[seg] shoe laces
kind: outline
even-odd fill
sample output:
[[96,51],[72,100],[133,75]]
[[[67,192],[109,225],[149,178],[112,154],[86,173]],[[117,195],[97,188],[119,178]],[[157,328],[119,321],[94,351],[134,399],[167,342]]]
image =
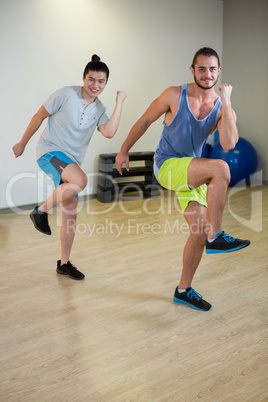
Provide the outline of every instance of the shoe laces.
[[237,239],[223,232],[223,237],[227,242],[231,243],[235,241]]
[[201,300],[202,298],[203,297],[192,288],[190,288],[190,289],[187,293],[188,297],[191,299]]
[[223,236],[224,240],[230,243],[234,242],[237,239],[229,235],[223,231],[222,231],[218,233],[213,237],[216,239],[221,235]]

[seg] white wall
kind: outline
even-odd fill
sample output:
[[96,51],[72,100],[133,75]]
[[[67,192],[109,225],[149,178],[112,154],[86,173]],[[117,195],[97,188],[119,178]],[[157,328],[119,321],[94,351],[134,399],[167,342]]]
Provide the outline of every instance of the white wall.
[[[82,85],[82,71],[93,53],[97,53],[110,68],[110,78],[106,88],[100,99],[112,110],[114,106],[115,94],[118,89],[128,92],[128,97],[124,104],[123,115],[118,133],[114,139],[108,141],[96,132],[89,147],[83,166],[86,172],[97,171],[97,154],[118,151],[130,128],[145,110],[153,99],[159,95],[166,87],[192,81],[191,73],[189,68],[195,51],[203,46],[212,46],[222,57],[223,17],[223,2],[218,0],[31,0],[0,0],[1,88],[0,109],[1,117],[0,182],[0,209],[10,207],[11,198],[15,205],[25,205],[35,203],[45,196],[40,189],[44,186],[39,182],[39,191],[36,175],[39,170],[35,160],[35,147],[42,129],[31,139],[23,155],[19,159],[14,158],[11,148],[21,137],[32,116],[52,92],[65,85]],[[161,133],[162,119],[152,126],[141,140],[134,146],[133,151],[155,150]],[[86,190],[87,195],[96,192],[95,184],[90,183]],[[18,181],[19,173],[22,177]]]
[[223,61],[222,80],[233,85],[232,104],[238,118],[237,123],[240,136],[250,141],[257,151],[259,163],[258,170],[262,171],[264,183],[268,183],[268,146],[267,135],[268,131],[267,126],[267,102],[268,80],[267,68],[268,64],[268,0],[225,0],[224,5],[223,48]]

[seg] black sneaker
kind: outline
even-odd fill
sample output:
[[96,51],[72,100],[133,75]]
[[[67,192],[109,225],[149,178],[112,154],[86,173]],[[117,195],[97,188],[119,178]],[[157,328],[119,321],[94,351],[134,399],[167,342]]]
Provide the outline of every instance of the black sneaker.
[[186,287],[185,292],[179,293],[178,290],[178,286],[175,290],[175,293],[173,299],[175,302],[189,305],[194,308],[198,310],[204,311],[208,311],[211,307],[211,304],[210,304],[201,298],[203,297],[195,291],[192,287]]
[[48,223],[48,214],[45,212],[37,211],[38,207],[37,205],[31,213],[30,212],[30,217],[36,229],[41,232],[47,235],[51,235],[51,230]]
[[213,236],[214,241],[210,243],[207,238],[206,241],[206,254],[225,253],[232,252],[243,248],[248,246],[251,242],[248,240],[243,240],[235,238],[231,236],[230,236],[223,231],[220,232]]
[[71,279],[80,280],[84,279],[84,274],[77,270],[70,262],[69,260],[67,264],[60,265],[61,261],[59,259],[57,262],[57,267],[56,272],[59,274],[64,275],[68,275]]

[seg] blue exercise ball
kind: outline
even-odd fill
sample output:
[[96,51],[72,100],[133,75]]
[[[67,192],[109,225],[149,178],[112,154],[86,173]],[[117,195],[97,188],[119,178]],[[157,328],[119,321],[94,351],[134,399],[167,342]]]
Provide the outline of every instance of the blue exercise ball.
[[211,144],[206,143],[204,147],[202,152],[201,157],[206,158],[210,157],[209,156],[210,151],[212,146]]
[[212,159],[222,159],[229,165],[231,176],[230,186],[233,186],[239,182],[244,179],[248,182],[251,175],[256,172],[258,161],[257,154],[254,148],[251,143],[243,138],[239,138],[239,139],[234,149],[226,151],[222,147],[218,140],[211,148],[208,157]]

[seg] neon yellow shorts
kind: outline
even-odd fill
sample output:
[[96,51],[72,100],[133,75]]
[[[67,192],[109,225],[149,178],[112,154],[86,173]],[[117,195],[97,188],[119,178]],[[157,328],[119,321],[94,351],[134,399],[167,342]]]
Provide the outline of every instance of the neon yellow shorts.
[[181,158],[172,158],[165,161],[162,165],[159,171],[158,176],[158,180],[161,185],[166,189],[175,191],[177,195],[183,213],[188,205],[189,201],[195,201],[204,206],[207,207],[206,195],[207,191],[207,185],[205,184],[201,185],[201,186],[191,190],[188,186],[188,167],[193,157],[185,157]]

